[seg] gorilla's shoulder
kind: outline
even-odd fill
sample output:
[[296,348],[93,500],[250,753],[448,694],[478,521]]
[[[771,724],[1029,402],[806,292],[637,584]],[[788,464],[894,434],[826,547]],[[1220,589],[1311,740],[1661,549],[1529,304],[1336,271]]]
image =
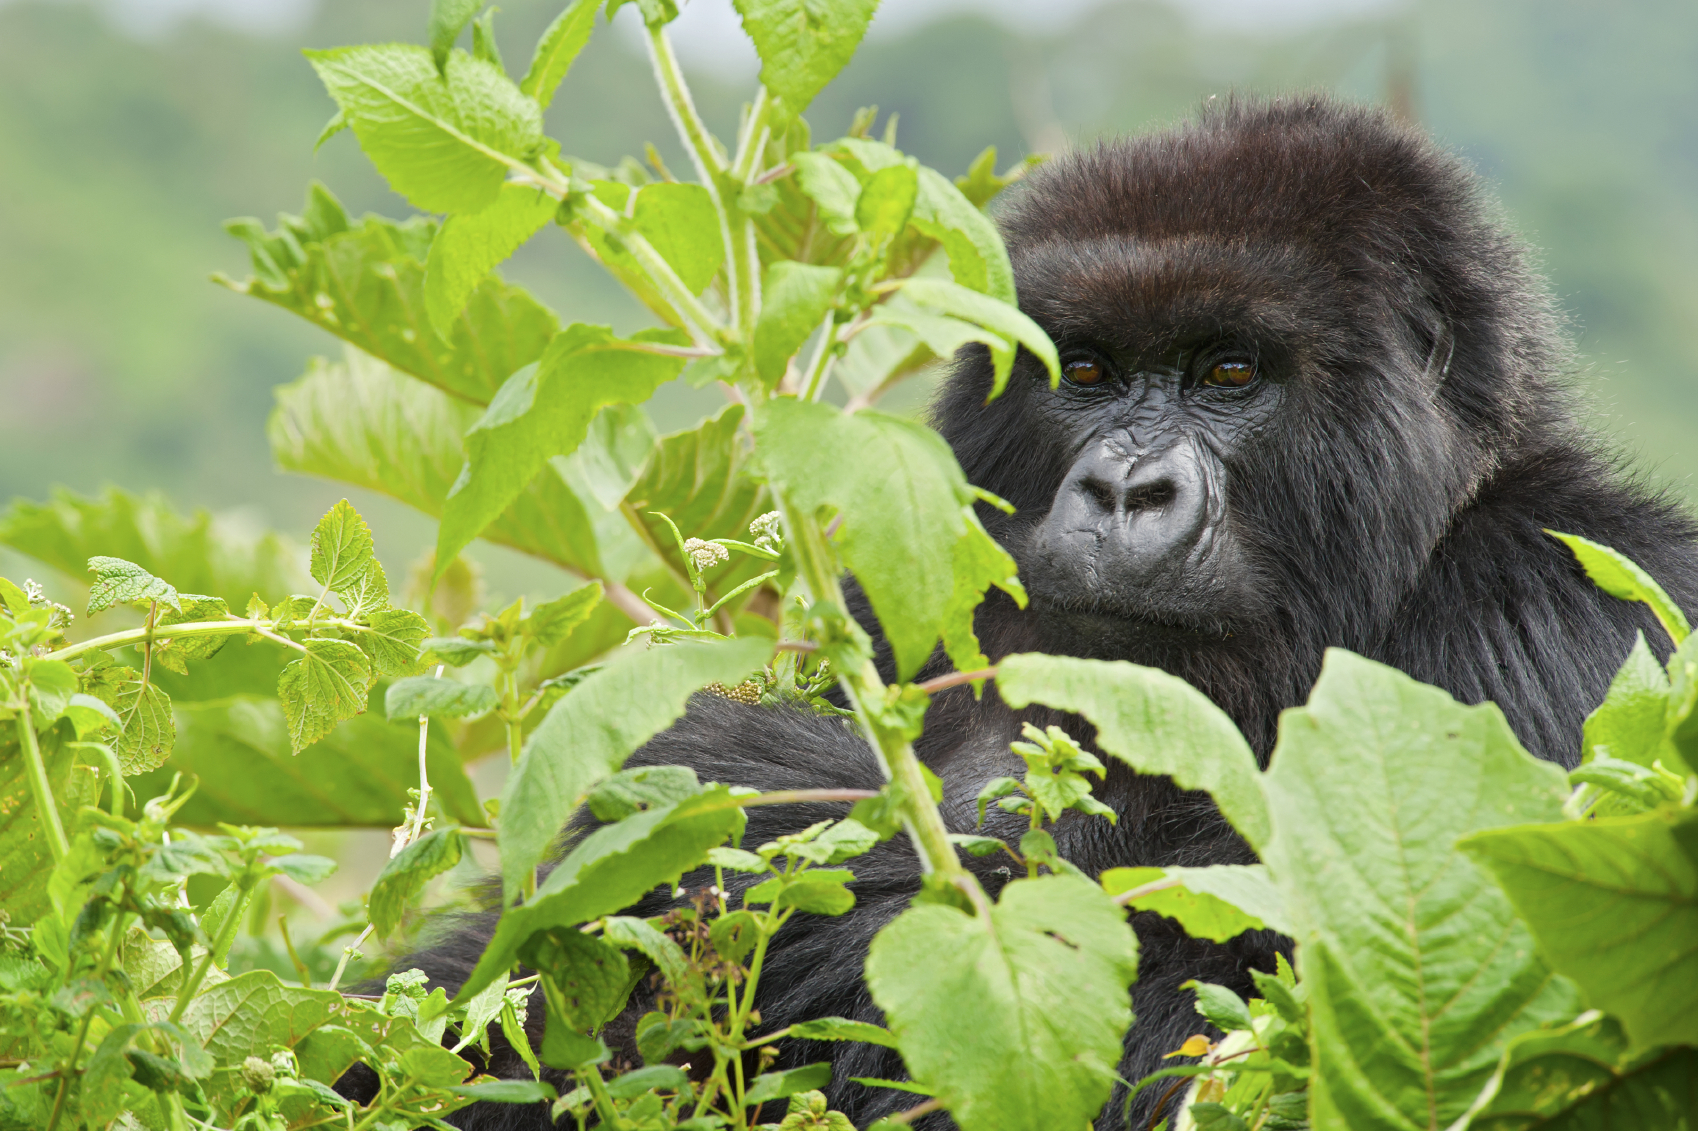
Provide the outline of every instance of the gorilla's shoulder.
[[823,714],[801,706],[748,706],[706,692],[693,695],[684,718],[631,755],[627,767],[674,764],[690,766],[702,780],[730,785],[757,785],[766,791],[811,788],[879,789],[884,782],[873,752],[847,719]]

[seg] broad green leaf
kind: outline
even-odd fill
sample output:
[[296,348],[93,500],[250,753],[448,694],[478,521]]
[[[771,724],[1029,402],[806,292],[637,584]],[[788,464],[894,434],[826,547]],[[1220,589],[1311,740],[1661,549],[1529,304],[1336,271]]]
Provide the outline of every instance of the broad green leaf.
[[656,442],[656,433],[647,412],[639,405],[615,404],[604,407],[596,414],[582,444],[564,462],[568,481],[587,503],[592,499],[609,511],[617,509],[645,470]]
[[1660,749],[1661,757],[1666,767],[1676,772],[1681,770],[1680,762],[1684,761],[1687,769],[1698,772],[1698,638],[1690,636],[1673,651],[1666,666],[1670,684],[1664,725],[1666,738]]
[[[313,227],[300,217],[281,215],[276,233],[267,233],[258,220],[231,221],[227,228],[249,245],[255,276],[239,284],[221,275],[214,278],[233,289],[285,308],[396,368],[476,405],[486,405],[511,373],[537,359],[559,328],[558,319],[523,289],[504,283],[492,273],[477,283],[448,336],[439,336],[428,317],[425,292],[427,256],[438,226],[422,216],[401,224],[370,215],[354,227]],[[340,210],[321,185],[314,184],[308,204],[322,196]]]
[[368,656],[375,674],[383,676],[410,676],[422,671],[421,645],[429,630],[428,624],[422,616],[408,609],[386,608],[365,615],[366,629],[351,633],[353,641]]
[[1197,1012],[1211,1023],[1224,1032],[1251,1029],[1253,1025],[1247,1003],[1229,988],[1209,983],[1192,980],[1181,984],[1180,989],[1189,989],[1195,991]]
[[0,518],[0,542],[73,578],[84,578],[88,560],[95,554],[114,554],[189,591],[223,598],[233,607],[242,608],[253,593],[279,594],[302,591],[308,583],[298,563],[296,547],[274,534],[236,533],[204,510],[184,518],[160,495],[135,496],[112,487],[99,497],[85,497],[59,490],[45,504],[16,500]]
[[733,686],[771,657],[772,641],[756,637],[652,648],[621,657],[582,682],[555,705],[527,741],[523,754],[507,779],[502,798],[501,849],[504,890],[509,903],[522,891],[524,879],[545,857],[580,800],[596,783],[620,769],[628,755],[683,715],[688,696],[711,681]]
[[993,352],[1009,353],[1013,347],[1009,339],[974,324],[955,318],[929,313],[910,304],[887,303],[874,308],[868,326],[889,326],[906,330],[924,346],[933,357],[950,359],[962,346],[972,342],[984,343]]
[[1664,738],[1670,687],[1668,676],[1652,654],[1642,633],[1637,633],[1633,649],[1613,680],[1603,701],[1585,721],[1582,748],[1584,761],[1605,756],[1649,767],[1660,755]]
[[831,1065],[823,1062],[788,1070],[761,1074],[751,1081],[744,1098],[744,1106],[754,1106],[800,1093],[819,1090],[829,1086],[831,1079]]
[[767,266],[762,292],[762,308],[755,328],[754,356],[757,373],[769,387],[775,387],[783,377],[790,359],[820,326],[843,277],[842,269],[816,266],[790,261],[778,261]]
[[1267,843],[1270,825],[1255,756],[1231,719],[1191,684],[1161,671],[1121,661],[1110,662],[1033,654],[1008,656],[999,664],[996,686],[1005,703],[1017,708],[1036,702],[1085,715],[1097,728],[1096,745],[1141,773],[1169,775],[1180,788],[1206,790],[1229,822],[1258,850]]
[[111,745],[126,777],[151,770],[164,763],[172,751],[177,736],[170,697],[155,684],[143,682],[141,673],[131,668],[119,667],[104,670],[114,673],[111,682],[104,682],[92,689],[102,699],[109,691],[112,697],[106,700],[120,719],[121,733]]
[[424,281],[424,299],[431,324],[442,341],[451,341],[456,322],[479,283],[552,219],[560,203],[537,188],[511,183],[503,184],[494,203],[478,212],[453,214],[444,221],[430,244]]
[[1026,602],[1026,593],[1017,576],[1015,560],[984,530],[972,506],[963,506],[962,511],[963,532],[954,546],[954,588],[942,623],[942,637],[947,655],[958,671],[982,670],[991,664],[982,652],[974,628],[974,612],[992,585],[1013,596],[1022,608]]
[[557,1092],[553,1085],[545,1081],[531,1080],[504,1080],[493,1080],[467,1085],[455,1085],[449,1089],[454,1094],[477,1102],[526,1104],[548,1102],[557,1098]]
[[976,498],[942,438],[921,424],[870,411],[848,415],[828,405],[785,399],[768,402],[756,425],[758,457],[770,481],[804,511],[836,506],[844,522],[836,538],[844,563],[862,585],[894,650],[899,679],[908,679],[923,664],[942,635],[957,653],[971,633],[970,614],[957,590],[958,576],[981,592],[988,581],[1023,600],[1024,595],[1003,571],[1005,560],[989,551],[964,516]]
[[855,206],[855,225],[863,232],[883,234],[892,237],[899,235],[907,224],[914,207],[918,189],[918,180],[914,169],[906,165],[892,165],[875,173],[862,187]]
[[522,92],[534,98],[546,110],[573,62],[590,37],[601,0],[572,0],[546,29],[538,43],[530,65],[519,85]]
[[883,1012],[916,1082],[931,1087],[963,1131],[1019,1131],[1039,1127],[1083,1127],[1095,1118],[1113,1088],[1125,1033],[1132,1020],[1128,989],[1136,974],[1138,943],[1122,912],[1099,888],[1069,876],[1009,882],[987,920],[938,904],[914,905],[878,933],[871,944],[866,965],[867,984]]
[[[336,992],[285,986],[270,970],[255,970],[203,988],[185,1009],[179,1024],[221,1066],[239,1066],[248,1055],[267,1059],[278,1050],[291,1049],[319,1027],[340,1019],[343,999]],[[214,1072],[206,1085],[210,1100],[227,1111],[250,1094],[237,1071]],[[172,999],[156,999],[148,1008],[168,1012]]]
[[455,43],[466,26],[484,5],[484,0],[432,0],[428,22],[428,34],[433,58],[438,69],[443,69]]
[[[620,771],[601,781],[587,794],[586,803],[592,814],[600,821],[615,821],[647,808],[675,803],[700,792],[701,786],[693,770],[686,766],[643,766]],[[764,871],[765,865],[763,861],[757,870]]]
[[[1045,365],[1052,383],[1059,380],[1059,363],[1056,348],[1042,329],[1014,305],[954,282],[928,277],[912,277],[902,281],[901,292],[907,299],[945,315],[974,323],[1024,346]],[[1012,351],[1000,353],[993,351],[996,375],[991,397],[999,396],[1005,386],[1013,359]]]
[[415,719],[420,716],[448,718],[478,717],[494,709],[499,703],[499,697],[494,688],[486,684],[470,684],[427,676],[416,676],[398,680],[388,686],[385,697],[385,713],[392,720]]
[[790,1027],[790,1035],[796,1039],[816,1040],[855,1041],[893,1048],[897,1047],[896,1037],[890,1031],[878,1025],[836,1017],[825,1017],[799,1023]]
[[941,243],[947,255],[951,274],[956,283],[1010,305],[1017,304],[1012,267],[1005,247],[993,222],[953,184],[933,169],[921,165],[918,171],[918,195],[910,223],[917,230]]
[[175,587],[133,563],[116,557],[96,556],[88,559],[87,567],[96,577],[90,588],[87,614],[91,616],[119,605],[156,602],[174,609],[181,609]]
[[792,113],[801,114],[825,85],[848,63],[872,19],[879,0],[732,0],[762,62],[760,81],[771,93],[781,98]]
[[458,51],[450,53],[440,74],[428,49],[402,43],[305,51],[306,56],[345,115],[366,154],[395,191],[419,209],[430,212],[475,212],[493,203],[510,168],[521,166],[542,144],[541,109],[534,100],[525,96],[496,66]]
[[579,1034],[592,1032],[620,1011],[630,986],[629,964],[621,949],[571,926],[535,932],[519,950],[518,958],[525,966],[541,974],[551,1024],[558,1020]]
[[689,958],[677,941],[645,920],[628,916],[610,916],[604,920],[603,937],[609,942],[626,949],[636,950],[652,962],[676,993],[701,989],[701,972],[690,965]]
[[1664,811],[1632,816],[1497,829],[1467,838],[1461,847],[1495,875],[1555,970],[1577,981],[1590,1003],[1620,1019],[1637,1049],[1666,1044],[1698,1044],[1698,868],[1698,820],[1687,813]]
[[408,904],[430,879],[454,867],[461,860],[464,838],[455,828],[431,830],[407,845],[388,861],[376,880],[368,896],[367,907],[370,921],[380,938],[388,935],[400,922]]
[[603,590],[599,583],[592,582],[551,601],[541,604],[524,617],[520,629],[541,647],[552,647],[563,642],[586,621],[602,598]]
[[[1683,1047],[1665,1049],[1623,1067],[1604,1059],[1608,1049],[1600,1040],[1579,1041],[1572,1035],[1529,1043],[1526,1057],[1511,1066],[1494,1101],[1466,1125],[1474,1131],[1647,1131],[1686,1131],[1698,1106],[1698,1049]],[[1611,1023],[1594,1021],[1593,1029]]]
[[1492,827],[1559,819],[1567,785],[1560,769],[1525,753],[1495,705],[1461,706],[1440,690],[1342,650],[1330,649],[1307,706],[1286,711],[1264,786],[1273,833],[1259,849],[1287,902],[1311,1003],[1316,1074],[1311,1091],[1315,1131],[1446,1127],[1466,1110],[1492,1072],[1508,1039],[1543,1023],[1574,1017],[1579,1004],[1572,984],[1555,976],[1534,951],[1532,937],[1496,884],[1454,846],[1460,837]]
[[[706,190],[699,185],[668,182],[649,184],[637,189],[620,181],[600,180],[592,181],[595,197],[627,220],[630,230],[644,237],[676,273],[687,289],[699,294],[710,283],[723,261],[724,251],[717,213]],[[585,247],[662,319],[672,325],[681,325],[679,315],[653,286],[646,273],[617,236],[580,219],[569,228]],[[629,198],[636,193],[634,206]]]
[[[15,725],[8,720],[0,728],[0,902],[17,924],[33,923],[51,910],[46,889],[54,868],[48,841],[40,823],[24,760],[17,739]],[[101,772],[88,751],[61,750],[54,752],[44,751],[49,786],[57,805],[62,826],[70,832],[80,806],[96,804],[101,786]],[[80,752],[85,761],[75,761]]]
[[[432,516],[440,515],[447,493],[464,461],[460,435],[478,419],[477,409],[352,350],[343,364],[315,360],[303,378],[276,390],[277,405],[266,427],[274,459],[283,470],[318,475],[384,493]],[[635,547],[636,539],[620,515],[599,524],[562,478],[562,460],[547,464],[506,511],[482,532],[484,537],[587,575],[608,576],[599,545]]]
[[1611,548],[1579,536],[1545,530],[1549,534],[1569,547],[1594,583],[1606,592],[1621,599],[1644,602],[1650,608],[1676,645],[1680,644],[1692,630],[1683,612],[1653,578],[1627,556]]
[[229,614],[227,603],[221,598],[184,593],[179,595],[180,611],[162,610],[156,621],[161,640],[153,650],[153,662],[180,674],[187,674],[187,661],[208,659],[220,652],[230,640],[231,636],[194,636],[174,639],[164,630],[176,624],[224,620]]
[[[686,537],[748,539],[748,525],[771,504],[761,486],[747,471],[748,451],[741,429],[745,411],[742,405],[727,405],[695,428],[658,438],[641,475],[631,487],[625,500],[675,571],[685,569],[669,529],[653,512],[665,514]],[[771,567],[737,554],[729,564],[709,570],[710,583],[719,590]]]
[[[551,456],[570,454],[582,440],[596,411],[611,403],[642,403],[682,368],[683,360],[636,350],[604,328],[575,324],[558,335],[535,366],[526,366],[506,382],[484,415],[465,434],[467,461],[445,501],[437,544],[439,571],[468,543],[513,503]],[[634,341],[676,341],[677,334],[666,331],[641,331]]]
[[[853,394],[867,394],[882,387],[887,387],[939,360],[940,355],[916,334],[886,318],[888,303],[874,308],[874,317],[850,339],[845,353],[832,369],[832,378]],[[987,331],[957,321],[953,324],[971,330],[971,336],[989,335]]]
[[1248,930],[1271,928],[1289,931],[1283,917],[1283,900],[1262,866],[1220,865],[1207,868],[1169,868],[1143,867],[1110,869],[1102,874],[1101,883],[1107,893],[1114,896],[1165,879],[1179,880],[1181,884],[1134,898],[1128,905],[1138,910],[1152,911],[1177,921],[1190,936],[1224,942]]
[[43,730],[56,721],[65,711],[79,687],[77,671],[66,662],[41,659],[26,660],[28,697],[35,729]]
[[797,169],[796,179],[802,192],[817,206],[821,218],[831,231],[840,236],[852,235],[858,230],[855,215],[861,187],[854,175],[840,162],[823,153],[804,151],[792,155],[791,159]]
[[364,712],[369,688],[373,678],[369,661],[357,646],[344,640],[313,638],[305,642],[305,654],[287,665],[279,677],[278,694],[287,716],[292,750],[295,754],[330,733],[340,721]]
[[331,592],[341,593],[357,584],[375,559],[374,546],[370,528],[347,500],[343,498],[323,516],[313,533],[310,542],[310,571],[314,579]]
[[[177,816],[186,825],[209,826],[219,822],[265,826],[351,826],[390,829],[401,822],[409,791],[418,785],[418,728],[397,727],[370,713],[343,722],[324,739],[295,755],[291,750],[287,720],[278,700],[244,695],[202,704],[175,704],[180,737],[165,766],[130,783],[141,799],[164,793],[174,772],[197,775],[201,784]],[[453,746],[439,723],[430,725],[426,760],[433,801],[457,823],[481,827],[488,821]]]
[[[455,1000],[463,1003],[511,966],[525,942],[535,933],[555,927],[571,927],[628,907],[660,883],[674,883],[681,874],[701,863],[707,851],[738,829],[743,817],[726,788],[719,787],[673,805],[646,810],[619,822],[602,827],[584,837],[538,887],[533,897],[504,911],[492,939]],[[505,835],[508,808],[504,802],[502,831]],[[561,702],[569,703],[582,694],[581,690]]]

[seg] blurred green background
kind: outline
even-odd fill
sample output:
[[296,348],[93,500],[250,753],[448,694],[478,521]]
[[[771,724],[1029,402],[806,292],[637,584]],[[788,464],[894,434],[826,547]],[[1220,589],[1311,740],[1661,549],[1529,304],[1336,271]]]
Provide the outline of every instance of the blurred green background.
[[[836,136],[864,103],[900,112],[899,145],[953,176],[987,143],[1014,155],[1175,122],[1210,94],[1326,87],[1366,100],[1393,100],[1473,162],[1502,198],[1509,221],[1538,250],[1583,351],[1582,383],[1594,418],[1656,479],[1690,495],[1698,468],[1698,350],[1691,314],[1698,302],[1698,6],[1673,0],[1433,0],[1397,6],[1137,2],[982,4],[889,0],[861,54],[809,113],[818,137]],[[123,3],[0,1],[0,496],[43,497],[51,486],[161,488],[182,506],[240,509],[255,522],[300,535],[341,489],[274,473],[262,436],[273,387],[299,376],[310,353],[338,353],[339,346],[283,313],[214,286],[209,272],[248,273],[243,248],[219,229],[224,218],[298,210],[308,178],[323,178],[353,209],[407,215],[344,132],[315,155],[311,143],[332,109],[298,48],[423,36],[425,1],[133,0]],[[602,26],[548,114],[567,152],[610,163],[650,138],[677,154],[634,36]],[[694,0],[677,32],[709,121],[728,133],[753,72],[751,51],[737,43],[727,0]],[[571,319],[639,325],[643,316],[557,231],[539,238],[508,271]],[[511,65],[520,66],[557,2],[506,0],[497,23]],[[410,558],[429,533],[392,504],[356,499],[373,514],[386,553]],[[681,427],[713,405],[713,395],[668,389],[652,408],[662,427]]]

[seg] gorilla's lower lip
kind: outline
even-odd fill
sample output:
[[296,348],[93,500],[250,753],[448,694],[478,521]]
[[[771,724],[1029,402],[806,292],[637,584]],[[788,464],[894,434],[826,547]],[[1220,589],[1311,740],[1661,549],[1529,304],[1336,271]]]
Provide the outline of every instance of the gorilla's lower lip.
[[1107,630],[1115,635],[1172,638],[1182,636],[1190,640],[1227,639],[1236,635],[1237,630],[1232,622],[1218,615],[1200,614],[1196,611],[1166,607],[1153,603],[1130,605],[1118,602],[1113,607],[1096,603],[1086,604],[1076,599],[1058,599],[1037,590],[1029,590],[1030,609],[1041,618],[1063,624],[1089,625],[1096,631]]

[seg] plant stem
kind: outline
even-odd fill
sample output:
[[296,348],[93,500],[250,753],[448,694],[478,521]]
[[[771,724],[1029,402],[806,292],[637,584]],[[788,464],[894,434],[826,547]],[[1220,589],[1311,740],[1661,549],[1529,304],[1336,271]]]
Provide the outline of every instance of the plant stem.
[[743,808],[776,804],[827,802],[852,802],[878,797],[877,791],[850,789],[800,789],[764,793],[754,796],[737,798],[738,805]]
[[[92,1005],[84,1017],[70,1055],[62,1072],[47,1130],[53,1131],[61,1117],[71,1082],[76,1073],[76,1064],[86,1043],[87,1036],[96,1012]],[[127,926],[129,917],[128,912],[119,912],[112,925],[112,933],[94,978],[95,983],[103,984],[113,962]]]
[[804,374],[798,399],[804,401],[818,401],[823,393],[830,365],[835,355],[833,347],[834,341],[835,311],[828,310],[820,327],[816,347]]
[[931,695],[952,687],[992,678],[997,675],[997,668],[993,667],[964,672],[952,672],[915,684],[919,689]]
[[714,352],[720,351],[715,333],[721,328],[719,321],[685,285],[670,265],[649,242],[626,218],[590,193],[575,200],[578,213],[614,238],[630,253],[647,275],[659,294],[676,313],[697,348]]
[[40,822],[46,831],[48,845],[55,864],[64,859],[69,850],[67,838],[57,810],[56,800],[53,796],[31,717],[26,688],[26,693],[17,711],[16,724],[20,742],[25,758],[26,771]]
[[[269,631],[274,622],[260,619],[233,618],[224,620],[167,625],[168,639]],[[74,644],[47,654],[45,660],[68,660],[91,651],[112,649],[137,644],[163,634],[144,627],[110,634]],[[370,627],[344,618],[325,618],[316,623],[354,632],[369,633]]]
[[374,928],[369,923],[354,942],[345,948],[331,979],[326,988],[330,990],[336,989],[350,959],[364,941],[370,936]]
[[169,1019],[174,1024],[180,1021],[183,1013],[195,995],[218,954],[227,952],[235,937],[245,904],[246,897],[257,881],[250,879],[245,883],[238,883],[238,889],[225,920],[220,924],[217,938],[212,943],[203,958],[180,989]]
[[[419,781],[418,794],[413,825],[408,835],[407,843],[415,841],[422,835],[426,809],[431,790],[428,779],[428,738],[429,716],[420,714],[419,722],[418,763]],[[433,678],[441,679],[446,665],[438,664]]]

